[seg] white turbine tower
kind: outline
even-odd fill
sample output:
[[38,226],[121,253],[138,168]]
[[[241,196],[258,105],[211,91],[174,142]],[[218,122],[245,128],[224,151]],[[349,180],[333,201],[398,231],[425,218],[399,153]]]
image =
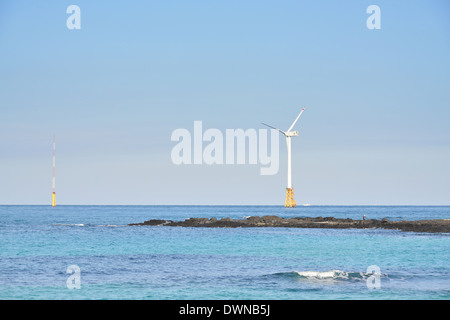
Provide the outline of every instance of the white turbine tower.
[[302,114],[305,109],[305,106],[299,114],[287,131],[283,131],[277,128],[275,128],[267,124],[263,123],[262,124],[271,128],[279,131],[285,135],[286,139],[288,156],[287,177],[287,185],[286,192],[285,207],[296,207],[296,202],[294,199],[294,194],[292,184],[292,167],[291,162],[292,164],[291,157],[291,137],[298,136],[298,131],[291,131]]

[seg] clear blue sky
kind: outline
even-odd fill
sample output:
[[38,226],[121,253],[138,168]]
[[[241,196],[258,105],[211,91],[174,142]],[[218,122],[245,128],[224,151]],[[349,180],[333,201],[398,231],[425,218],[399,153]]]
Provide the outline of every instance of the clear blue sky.
[[[450,204],[450,4],[448,0],[349,1],[249,0],[241,1],[60,1],[0,1],[0,204],[51,204],[52,136],[57,136],[57,204],[284,204],[286,153],[284,139],[280,138],[280,170],[276,176],[259,176],[260,165],[175,166],[171,161],[170,153],[174,143],[170,141],[171,132],[178,128],[192,129],[193,121],[202,119],[204,128],[262,128],[260,123],[265,122],[287,129],[303,105],[308,107],[297,125],[301,135],[293,140],[293,181],[297,202],[326,205],[337,204],[432,204]],[[81,7],[81,30],[68,30],[66,9],[71,3]],[[366,9],[371,3],[381,7],[381,30],[368,30]]]

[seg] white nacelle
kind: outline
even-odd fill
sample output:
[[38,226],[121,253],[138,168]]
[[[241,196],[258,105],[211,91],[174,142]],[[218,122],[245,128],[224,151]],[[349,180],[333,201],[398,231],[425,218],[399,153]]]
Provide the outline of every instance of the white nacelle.
[[298,131],[289,131],[291,132],[286,132],[286,136],[293,137],[293,136],[297,136],[299,135]]

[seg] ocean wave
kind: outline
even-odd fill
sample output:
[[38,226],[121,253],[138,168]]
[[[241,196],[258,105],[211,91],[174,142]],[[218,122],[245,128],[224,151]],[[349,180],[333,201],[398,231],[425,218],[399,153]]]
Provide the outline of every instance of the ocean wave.
[[53,223],[52,226],[68,226],[85,227],[122,227],[127,225],[104,224],[100,225],[88,224],[76,223],[72,224],[66,223]]
[[[338,270],[331,270],[327,271],[296,271],[277,273],[273,274],[276,276],[291,278],[302,280],[365,280],[369,277],[373,275],[373,273],[355,272],[349,272]],[[380,277],[387,277],[387,275],[380,274]]]

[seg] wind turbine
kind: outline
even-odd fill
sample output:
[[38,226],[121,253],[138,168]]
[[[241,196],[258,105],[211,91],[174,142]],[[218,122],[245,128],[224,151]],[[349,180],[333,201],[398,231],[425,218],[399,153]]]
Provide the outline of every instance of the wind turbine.
[[291,154],[291,137],[298,136],[298,131],[291,131],[296,123],[299,119],[306,107],[304,107],[299,114],[287,131],[283,131],[277,128],[271,126],[267,124],[263,123],[262,124],[273,129],[280,131],[286,138],[288,156],[287,177],[287,185],[286,192],[285,207],[296,207],[296,202],[294,199],[294,194],[292,184],[292,177]]

